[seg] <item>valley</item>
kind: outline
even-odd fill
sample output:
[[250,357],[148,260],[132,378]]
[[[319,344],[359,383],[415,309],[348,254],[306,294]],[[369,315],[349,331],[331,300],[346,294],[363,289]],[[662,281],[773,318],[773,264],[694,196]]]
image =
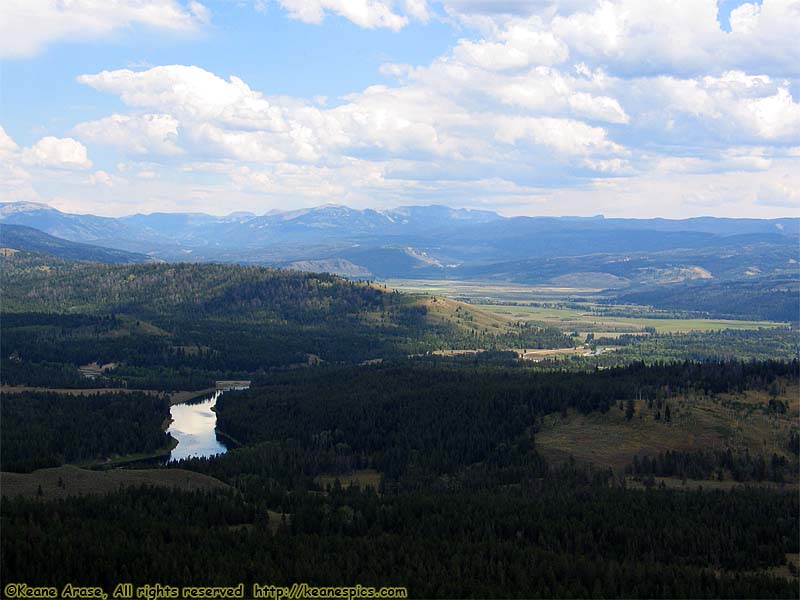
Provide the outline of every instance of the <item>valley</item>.
[[[385,246],[350,246],[331,236],[349,262],[294,253],[291,268],[231,262],[165,262],[151,249],[146,260],[12,230],[0,259],[0,395],[3,571],[42,585],[83,577],[107,588],[120,578],[175,584],[298,579],[334,584],[346,581],[407,584],[419,596],[513,595],[522,588],[546,597],[679,595],[691,588],[708,595],[791,597],[796,587],[797,523],[800,452],[796,275],[784,269],[785,239],[772,239],[745,260],[759,258],[761,274],[742,279],[737,271],[749,249],[733,256],[731,269],[695,267],[696,251],[675,265],[676,252],[656,250],[614,274],[609,266],[621,255],[541,257],[538,274],[527,266],[496,262],[478,278],[442,278],[453,270],[431,250],[403,249],[403,259]],[[300,238],[332,216],[328,209],[256,221]],[[130,231],[153,218],[84,222],[79,231]],[[220,223],[196,216],[172,218],[176,240],[188,226],[197,236]],[[333,211],[363,235],[375,216]],[[529,227],[480,214],[474,227]],[[376,277],[363,259],[378,256],[392,277]],[[351,278],[307,269],[350,270]],[[64,226],[78,221],[44,211]],[[610,270],[585,270],[586,259]],[[490,568],[486,553],[503,557]],[[452,571],[472,574],[454,582]]]
[[677,311],[659,310],[648,306],[613,303],[613,298],[605,302],[599,302],[601,289],[512,285],[479,282],[400,280],[394,279],[384,282],[387,287],[409,293],[437,294],[467,302],[473,309],[494,315],[509,322],[522,320],[533,321],[556,327],[565,332],[578,331],[583,335],[593,332],[596,337],[611,337],[624,333],[647,333],[648,329],[658,333],[682,333],[726,330],[756,330],[762,328],[787,327],[790,323],[764,320],[699,318],[689,313],[682,317],[676,316]]

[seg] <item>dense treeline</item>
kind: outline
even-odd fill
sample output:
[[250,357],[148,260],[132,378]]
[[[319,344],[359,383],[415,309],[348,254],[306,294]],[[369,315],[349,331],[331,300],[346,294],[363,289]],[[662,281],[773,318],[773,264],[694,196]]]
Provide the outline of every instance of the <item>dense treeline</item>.
[[478,364],[471,368],[425,362],[344,369],[317,369],[275,374],[256,382],[251,391],[226,394],[217,402],[218,428],[244,444],[295,440],[304,448],[325,452],[329,449],[380,470],[392,478],[419,472],[435,475],[453,473],[470,464],[525,452],[532,447],[537,420],[543,415],[572,408],[581,412],[605,411],[625,398],[657,399],[684,392],[696,392],[708,395],[754,388],[766,390],[779,377],[797,378],[800,363],[796,362],[690,362],[648,365],[640,363],[588,373],[542,372]]
[[632,464],[626,468],[626,472],[638,476],[660,476],[696,479],[709,479],[712,475],[721,480],[729,474],[736,481],[764,481],[783,482],[787,477],[796,475],[794,465],[790,464],[785,457],[774,453],[769,458],[762,455],[751,455],[746,448],[741,452],[729,449],[709,449],[691,452],[671,451],[662,452],[651,458],[647,456],[641,457],[635,456]]
[[642,335],[622,335],[616,338],[596,337],[590,343],[595,347],[613,346],[622,348],[587,359],[572,359],[573,367],[584,368],[589,364],[603,367],[620,366],[639,359],[647,362],[691,360],[695,361],[720,360],[765,360],[772,359],[791,360],[800,355],[800,337],[797,329],[780,327],[754,330],[739,330],[729,329],[717,331]]
[[3,395],[0,410],[2,433],[0,437],[0,465],[3,471],[27,472],[40,468],[57,466],[65,463],[101,459],[114,454],[149,453],[165,447],[170,439],[161,427],[169,415],[169,403],[167,397],[138,393],[99,393],[75,395],[44,392],[23,392]]
[[67,581],[106,586],[109,592],[118,581],[180,585],[234,585],[240,582],[283,584],[304,581],[314,585],[406,585],[413,597],[796,597],[796,586],[787,580],[755,574],[733,574],[733,570],[754,570],[782,563],[784,552],[797,552],[797,496],[750,489],[728,492],[633,491],[596,483],[576,472],[563,472],[536,484],[504,493],[424,493],[377,496],[373,490],[337,489],[326,495],[306,494],[296,497],[288,519],[268,514],[266,505],[253,503],[232,492],[188,492],[149,488],[126,488],[104,497],[87,496],[54,501],[4,498],[2,502],[2,582],[25,581],[33,585],[62,585]]

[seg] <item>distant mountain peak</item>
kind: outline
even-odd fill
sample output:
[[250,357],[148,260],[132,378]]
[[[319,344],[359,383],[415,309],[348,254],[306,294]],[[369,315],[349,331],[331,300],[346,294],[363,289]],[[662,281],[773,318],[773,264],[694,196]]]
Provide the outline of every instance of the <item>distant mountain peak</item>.
[[21,201],[19,202],[12,202],[0,203],[0,214],[5,215],[21,212],[48,210],[56,211],[57,210],[45,204],[36,202]]

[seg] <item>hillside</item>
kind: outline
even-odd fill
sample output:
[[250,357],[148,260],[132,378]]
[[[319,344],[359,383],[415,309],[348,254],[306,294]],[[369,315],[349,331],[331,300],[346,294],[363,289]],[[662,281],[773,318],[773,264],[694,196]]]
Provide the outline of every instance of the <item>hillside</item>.
[[97,381],[107,387],[124,382],[130,387],[176,389],[203,389],[221,378],[247,378],[245,374],[272,368],[322,363],[356,363],[377,359],[398,358],[440,349],[515,347],[538,348],[572,346],[571,340],[554,329],[496,317],[454,300],[434,303],[424,296],[402,294],[366,283],[352,282],[330,274],[313,274],[260,267],[187,263],[165,264],[108,265],[60,261],[49,262],[21,252],[1,258],[3,278],[2,358],[4,383],[39,385],[57,383],[63,387],[84,387],[76,367],[90,363],[121,365]]
[[800,320],[800,280],[794,273],[782,276],[754,277],[747,280],[717,282],[702,280],[662,286],[623,295],[618,301],[651,305],[657,308],[666,309],[701,311],[719,316],[726,315],[740,318],[744,317],[793,322]]
[[111,263],[135,263],[152,261],[151,257],[140,253],[136,253],[89,244],[74,242],[53,236],[31,227],[0,223],[0,247],[9,249],[40,253],[66,259]]
[[38,470],[31,473],[18,473],[4,472],[0,473],[0,481],[5,495],[12,497],[19,496],[36,497],[38,489],[42,489],[42,496],[49,499],[91,494],[96,495],[107,494],[126,486],[134,487],[144,485],[160,487],[177,490],[211,490],[228,488],[225,484],[216,479],[193,472],[175,469],[141,469],[137,470],[117,469],[105,471],[96,471],[81,469],[70,464],[59,467]]

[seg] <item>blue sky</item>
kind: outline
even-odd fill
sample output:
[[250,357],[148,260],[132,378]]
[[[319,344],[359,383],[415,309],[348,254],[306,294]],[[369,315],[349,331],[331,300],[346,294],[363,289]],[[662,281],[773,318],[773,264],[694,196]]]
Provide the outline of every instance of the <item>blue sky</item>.
[[505,214],[558,214],[683,217],[701,215],[768,217],[799,214],[800,184],[800,0],[731,1],[727,0],[577,0],[524,2],[480,0],[247,0],[223,2],[168,0],[86,0],[66,6],[54,0],[6,0],[0,6],[0,201],[40,201],[67,211],[115,215],[154,211],[257,212],[334,203],[376,208],[433,203],[498,210]]

